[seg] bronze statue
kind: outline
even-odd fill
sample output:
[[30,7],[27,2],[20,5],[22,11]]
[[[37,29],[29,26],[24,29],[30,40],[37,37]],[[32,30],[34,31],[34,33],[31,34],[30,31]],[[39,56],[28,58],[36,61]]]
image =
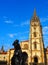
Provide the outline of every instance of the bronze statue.
[[13,44],[14,46],[14,50],[15,48],[14,53],[14,54],[11,60],[11,65],[27,65],[26,62],[26,60],[28,56],[26,52],[22,52],[19,42],[19,40],[15,40]]

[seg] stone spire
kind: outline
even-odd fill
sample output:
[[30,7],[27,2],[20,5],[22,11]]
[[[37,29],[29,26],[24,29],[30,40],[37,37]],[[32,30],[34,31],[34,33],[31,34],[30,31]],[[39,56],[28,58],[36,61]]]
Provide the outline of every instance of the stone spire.
[[33,17],[36,17],[36,9],[34,9],[34,13]]
[[4,46],[2,46],[1,50],[3,53],[4,49]]
[[32,20],[33,20],[36,21],[34,20],[39,21],[39,19],[36,13],[36,9],[34,7],[34,12]]

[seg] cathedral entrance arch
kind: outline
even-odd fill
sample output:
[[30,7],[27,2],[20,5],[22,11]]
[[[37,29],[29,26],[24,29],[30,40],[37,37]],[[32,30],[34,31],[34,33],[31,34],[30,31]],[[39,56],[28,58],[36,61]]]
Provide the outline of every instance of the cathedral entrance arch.
[[38,57],[36,55],[34,58],[34,64],[32,65],[37,65],[38,63]]

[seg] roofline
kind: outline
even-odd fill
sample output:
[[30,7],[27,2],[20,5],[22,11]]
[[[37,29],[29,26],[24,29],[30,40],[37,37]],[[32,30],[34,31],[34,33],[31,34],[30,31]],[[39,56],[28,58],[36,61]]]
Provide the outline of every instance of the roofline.
[[23,42],[28,42],[30,40],[26,40],[24,41],[20,41]]

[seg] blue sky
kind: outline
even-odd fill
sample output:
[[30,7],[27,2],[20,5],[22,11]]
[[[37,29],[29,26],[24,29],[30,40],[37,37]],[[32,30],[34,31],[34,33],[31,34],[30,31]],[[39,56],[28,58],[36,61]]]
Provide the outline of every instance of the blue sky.
[[39,16],[42,27],[43,32],[43,36],[45,47],[47,47],[48,43],[48,0],[0,0],[0,50],[3,44],[5,50],[7,50],[13,47],[12,44],[15,39],[19,39],[19,41],[28,40],[29,38],[30,22],[30,20],[33,15],[34,9],[35,8],[36,8],[37,16]]

